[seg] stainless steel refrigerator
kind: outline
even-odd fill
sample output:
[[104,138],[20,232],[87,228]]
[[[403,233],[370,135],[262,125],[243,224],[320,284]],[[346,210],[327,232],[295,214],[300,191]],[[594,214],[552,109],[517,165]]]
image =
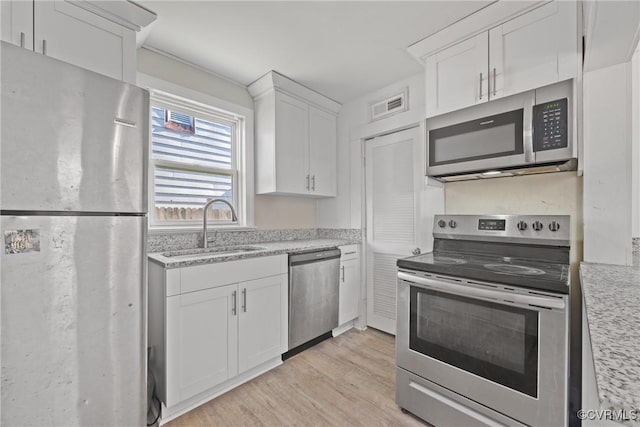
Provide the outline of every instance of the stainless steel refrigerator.
[[1,227],[4,244],[1,255],[1,424],[8,426],[56,425],[61,426],[143,426],[146,420],[146,236],[149,94],[142,89],[2,42],[1,49],[1,124],[0,179]]

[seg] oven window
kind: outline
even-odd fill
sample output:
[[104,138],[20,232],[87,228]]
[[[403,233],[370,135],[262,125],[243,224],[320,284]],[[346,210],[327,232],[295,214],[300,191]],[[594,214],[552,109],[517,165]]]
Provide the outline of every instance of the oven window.
[[410,349],[436,359],[533,397],[537,397],[538,357],[538,312],[434,291],[411,287],[410,318]]
[[523,108],[505,113],[429,131],[429,165],[433,166],[519,154],[523,154]]

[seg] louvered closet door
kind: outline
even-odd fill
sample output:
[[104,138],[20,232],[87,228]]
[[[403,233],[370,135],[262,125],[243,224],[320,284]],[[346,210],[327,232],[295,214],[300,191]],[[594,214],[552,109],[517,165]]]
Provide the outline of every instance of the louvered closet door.
[[414,248],[420,246],[422,234],[421,225],[417,220],[420,216],[417,194],[421,183],[424,179],[421,166],[423,158],[418,127],[366,141],[366,162],[367,260],[367,325],[395,335],[396,325],[396,259],[410,256]]

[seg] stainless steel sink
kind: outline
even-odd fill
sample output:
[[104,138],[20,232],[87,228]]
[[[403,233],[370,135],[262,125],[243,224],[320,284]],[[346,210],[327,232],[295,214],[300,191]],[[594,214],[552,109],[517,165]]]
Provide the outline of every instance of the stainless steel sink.
[[219,256],[224,256],[232,254],[236,254],[266,250],[266,247],[258,246],[246,246],[235,246],[217,247],[193,249],[171,251],[162,253],[163,256],[175,259],[192,258],[207,258]]

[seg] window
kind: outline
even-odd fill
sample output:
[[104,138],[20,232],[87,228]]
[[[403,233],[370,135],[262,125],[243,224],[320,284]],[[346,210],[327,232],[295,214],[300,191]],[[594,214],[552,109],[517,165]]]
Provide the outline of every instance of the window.
[[238,224],[243,226],[243,175],[241,169],[243,148],[244,118],[197,102],[154,91],[151,97],[151,182],[152,186],[150,212],[152,226],[176,226],[201,225],[203,218],[203,207],[209,199],[218,198],[226,200],[234,206],[239,220],[234,223],[229,207],[223,203],[215,203],[208,208],[207,217],[212,225]]

